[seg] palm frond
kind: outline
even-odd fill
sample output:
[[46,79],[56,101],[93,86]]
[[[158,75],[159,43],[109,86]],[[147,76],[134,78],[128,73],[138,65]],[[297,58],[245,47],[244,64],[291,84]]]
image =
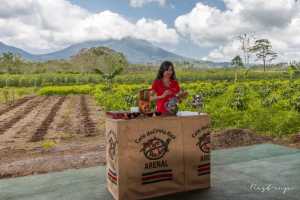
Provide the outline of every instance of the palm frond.
[[94,73],[95,72],[101,75],[104,75],[104,71],[103,73],[100,69],[94,69]]

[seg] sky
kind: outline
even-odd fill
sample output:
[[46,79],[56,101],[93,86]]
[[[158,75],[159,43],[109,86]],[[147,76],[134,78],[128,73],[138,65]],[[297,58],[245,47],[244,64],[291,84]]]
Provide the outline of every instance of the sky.
[[21,48],[31,53],[38,54],[48,53],[62,49],[76,43],[94,40],[120,39],[130,37],[146,40],[161,48],[188,57],[199,59],[215,61],[229,61],[236,55],[242,55],[240,42],[238,36],[244,33],[252,33],[256,39],[268,38],[273,46],[273,50],[278,53],[277,62],[288,62],[293,60],[300,61],[300,2],[297,3],[293,0],[209,0],[1,0],[0,9],[0,42]]

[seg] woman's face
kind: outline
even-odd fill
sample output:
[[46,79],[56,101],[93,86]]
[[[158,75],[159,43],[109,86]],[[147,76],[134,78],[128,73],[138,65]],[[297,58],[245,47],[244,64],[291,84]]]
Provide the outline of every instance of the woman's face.
[[173,67],[171,66],[169,66],[168,70],[165,71],[163,75],[164,77],[165,78],[171,79],[170,78],[172,77],[173,71]]

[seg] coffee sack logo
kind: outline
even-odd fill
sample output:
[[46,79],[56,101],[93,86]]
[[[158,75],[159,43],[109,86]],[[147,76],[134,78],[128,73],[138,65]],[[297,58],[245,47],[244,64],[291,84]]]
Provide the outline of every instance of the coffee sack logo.
[[108,142],[107,140],[108,146],[108,154],[111,160],[114,160],[116,155],[118,141],[117,140],[116,133],[114,131],[110,130],[108,134]]
[[200,163],[197,167],[197,175],[202,177],[203,176],[210,175],[210,135],[210,131],[209,127],[202,127],[194,132],[192,136],[193,138],[197,138],[197,140],[196,147],[197,145],[202,153],[203,153],[200,158]]
[[195,145],[199,146],[200,150],[205,153],[209,153],[210,151],[210,134],[208,133],[203,134],[201,137],[198,138],[198,143]]
[[143,185],[161,183],[159,182],[169,181],[173,180],[173,170],[169,167],[167,159],[164,159],[165,155],[169,152],[169,146],[171,141],[176,139],[176,136],[169,131],[162,129],[153,129],[148,131],[144,134],[142,134],[134,141],[141,146],[140,152],[142,152],[144,156],[147,160],[144,164],[144,171],[141,175],[141,184]]
[[201,156],[201,161],[208,161],[209,159],[210,147],[211,143],[210,138],[210,131],[209,127],[203,127],[195,131],[192,135],[193,138],[197,138],[197,140],[196,147],[197,145],[199,149],[203,154]]
[[153,129],[145,133],[140,135],[134,142],[142,146],[141,147],[140,152],[142,152],[144,156],[149,162],[145,163],[145,169],[160,168],[168,167],[167,160],[162,160],[166,154],[169,150],[169,143],[177,137],[169,131],[162,129]]
[[169,138],[165,141],[159,138],[155,137],[151,139],[150,139],[144,143],[143,142],[143,147],[141,150],[141,152],[143,152],[146,158],[150,160],[157,160],[162,158],[169,150],[168,151],[168,146],[171,140]]
[[110,159],[108,159],[108,168],[107,175],[108,179],[112,184],[117,185],[118,183],[118,175],[116,169],[116,164],[115,160],[117,153],[117,146],[118,142],[116,134],[113,130],[109,130],[108,134],[107,135],[107,147],[108,155]]
[[198,140],[196,144],[203,153],[209,153],[210,151],[210,132],[209,127],[204,127],[195,131],[192,135],[193,138],[197,138]]

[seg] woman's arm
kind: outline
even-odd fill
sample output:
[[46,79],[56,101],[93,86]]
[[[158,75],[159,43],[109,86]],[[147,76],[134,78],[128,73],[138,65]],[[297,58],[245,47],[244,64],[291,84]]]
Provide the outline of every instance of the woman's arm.
[[156,95],[154,91],[151,91],[150,94],[150,101],[162,99],[166,97],[167,95],[171,94],[171,91],[170,90],[166,90],[162,95],[158,96]]
[[164,98],[163,95],[159,96],[158,97],[155,93],[153,96],[150,96],[150,101],[158,100]]

